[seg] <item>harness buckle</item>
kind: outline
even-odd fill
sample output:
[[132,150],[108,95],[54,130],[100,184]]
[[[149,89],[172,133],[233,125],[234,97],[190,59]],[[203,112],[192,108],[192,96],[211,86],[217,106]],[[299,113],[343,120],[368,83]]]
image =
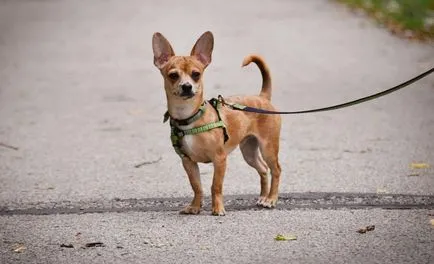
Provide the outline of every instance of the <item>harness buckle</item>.
[[236,103],[232,104],[233,103],[226,103],[226,102],[222,95],[218,95],[218,99],[215,100],[222,106],[225,106],[229,108],[234,110],[235,109],[242,109],[245,107],[241,105]]
[[226,104],[225,103],[224,99],[222,95],[218,95],[218,99],[220,103],[221,102],[222,104]]

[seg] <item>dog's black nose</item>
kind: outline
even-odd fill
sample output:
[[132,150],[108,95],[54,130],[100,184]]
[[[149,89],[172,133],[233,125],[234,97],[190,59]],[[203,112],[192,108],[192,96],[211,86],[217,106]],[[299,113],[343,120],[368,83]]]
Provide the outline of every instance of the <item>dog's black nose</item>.
[[189,94],[192,92],[192,85],[189,83],[184,83],[184,85],[183,83],[181,87],[182,89],[182,93]]

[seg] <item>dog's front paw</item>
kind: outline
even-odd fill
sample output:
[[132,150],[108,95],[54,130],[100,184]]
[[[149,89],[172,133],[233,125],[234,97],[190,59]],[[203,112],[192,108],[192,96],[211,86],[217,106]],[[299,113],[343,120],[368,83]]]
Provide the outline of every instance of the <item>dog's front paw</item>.
[[260,197],[257,202],[257,205],[266,208],[272,208],[276,207],[277,202],[277,198]]
[[197,207],[189,205],[187,206],[179,212],[181,213],[179,214],[195,214],[195,215],[200,213],[200,207]]
[[213,208],[212,211],[212,215],[217,216],[225,216],[225,209],[223,208]]

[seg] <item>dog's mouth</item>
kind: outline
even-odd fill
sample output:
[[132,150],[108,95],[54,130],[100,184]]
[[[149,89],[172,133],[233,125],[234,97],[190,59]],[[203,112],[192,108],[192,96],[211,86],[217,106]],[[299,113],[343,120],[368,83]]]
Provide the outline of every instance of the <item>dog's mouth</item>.
[[180,94],[180,98],[181,97],[185,100],[191,99],[191,98],[195,96],[196,95],[192,92],[183,92]]

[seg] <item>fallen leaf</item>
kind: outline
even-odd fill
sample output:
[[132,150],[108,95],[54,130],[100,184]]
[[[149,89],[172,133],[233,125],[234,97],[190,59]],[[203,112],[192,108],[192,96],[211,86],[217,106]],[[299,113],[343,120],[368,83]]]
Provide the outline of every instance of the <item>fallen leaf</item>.
[[282,241],[297,240],[297,236],[293,235],[286,235],[278,234],[277,236],[276,234],[275,240],[278,241]]
[[367,229],[365,228],[361,228],[357,230],[358,233],[363,234],[367,232]]
[[388,193],[387,189],[383,188],[377,188],[377,189],[376,193],[379,194],[384,194]]
[[16,244],[13,250],[13,252],[18,253],[23,253],[26,249],[27,248],[23,245],[25,244]]
[[413,169],[426,169],[430,167],[430,165],[426,163],[411,163],[410,167]]

